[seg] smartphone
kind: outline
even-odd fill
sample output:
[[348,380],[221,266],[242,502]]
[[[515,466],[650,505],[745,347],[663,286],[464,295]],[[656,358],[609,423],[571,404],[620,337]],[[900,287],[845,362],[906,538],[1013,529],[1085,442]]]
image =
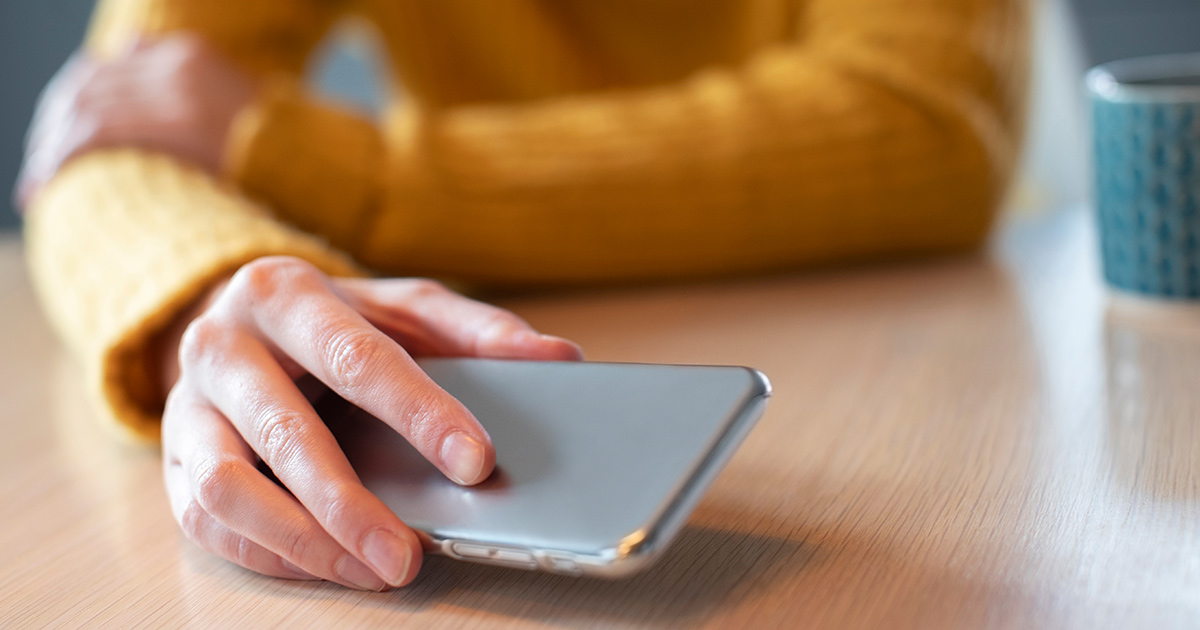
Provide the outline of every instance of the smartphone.
[[455,359],[426,359],[418,362],[431,378],[468,407],[491,435],[497,454],[496,472],[477,486],[463,487],[450,482],[386,424],[337,398],[317,406],[366,487],[384,501],[401,519],[432,541],[432,552],[467,561],[572,575],[623,577],[643,569],[662,553],[761,414],[772,391],[768,379],[757,370],[741,367]]

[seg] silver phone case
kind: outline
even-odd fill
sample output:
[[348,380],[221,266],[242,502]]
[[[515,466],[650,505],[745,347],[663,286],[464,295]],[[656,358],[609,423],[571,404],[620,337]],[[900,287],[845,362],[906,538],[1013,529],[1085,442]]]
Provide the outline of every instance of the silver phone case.
[[772,388],[761,372],[743,367],[512,361],[469,359],[427,359],[419,362],[432,379],[466,405],[490,433],[497,450],[497,471],[480,485],[462,488],[448,480],[384,423],[341,401],[317,406],[364,483],[410,526],[428,535],[437,553],[468,561],[573,575],[624,577],[645,568],[666,548],[763,411]]

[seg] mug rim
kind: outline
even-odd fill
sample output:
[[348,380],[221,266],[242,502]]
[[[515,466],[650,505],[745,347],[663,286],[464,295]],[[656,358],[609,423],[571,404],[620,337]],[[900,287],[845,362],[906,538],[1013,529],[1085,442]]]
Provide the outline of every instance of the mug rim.
[[1095,97],[1112,102],[1200,102],[1200,85],[1149,85],[1137,82],[1153,80],[1166,80],[1182,77],[1200,77],[1200,53],[1185,53],[1131,58],[1113,61],[1096,66],[1087,73],[1086,81],[1089,92]]

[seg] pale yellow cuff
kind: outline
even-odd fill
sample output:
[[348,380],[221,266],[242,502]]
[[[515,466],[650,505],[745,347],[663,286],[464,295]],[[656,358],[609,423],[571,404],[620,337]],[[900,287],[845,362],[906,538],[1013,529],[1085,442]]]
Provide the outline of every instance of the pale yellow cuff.
[[377,204],[380,192],[379,175],[384,154],[383,142],[375,124],[361,116],[312,100],[295,81],[279,79],[268,84],[254,103],[236,119],[230,135],[226,162],[227,174],[246,194],[270,207],[278,217],[306,232],[324,237],[337,248],[355,254]]
[[26,225],[28,263],[45,310],[84,367],[88,384],[101,415],[125,434],[147,442],[158,438],[163,400],[157,386],[156,366],[146,364],[149,342],[219,278],[258,256],[289,255],[307,260],[331,275],[363,275],[350,259],[316,238],[277,222],[262,209],[216,185],[208,175],[167,158],[129,149],[88,154],[65,167],[38,197]]

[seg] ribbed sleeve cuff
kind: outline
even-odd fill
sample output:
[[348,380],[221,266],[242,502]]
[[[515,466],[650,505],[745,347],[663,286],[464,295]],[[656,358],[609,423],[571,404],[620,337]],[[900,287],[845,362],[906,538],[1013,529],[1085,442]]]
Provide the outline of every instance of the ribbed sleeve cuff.
[[362,275],[352,261],[323,242],[279,223],[254,205],[221,189],[206,175],[165,158],[128,150],[90,154],[69,164],[36,199],[26,224],[28,263],[44,309],[83,366],[90,389],[102,416],[135,440],[152,441],[159,437],[162,402],[154,366],[147,364],[149,342],[216,280],[261,255],[292,255],[309,261],[331,275]]
[[312,100],[292,80],[280,80],[267,85],[255,103],[238,117],[231,132],[226,162],[229,176],[245,193],[272,208],[279,217],[306,232],[322,236],[343,251],[355,252],[381,188],[378,179],[384,151],[382,139],[375,125],[367,119]]

